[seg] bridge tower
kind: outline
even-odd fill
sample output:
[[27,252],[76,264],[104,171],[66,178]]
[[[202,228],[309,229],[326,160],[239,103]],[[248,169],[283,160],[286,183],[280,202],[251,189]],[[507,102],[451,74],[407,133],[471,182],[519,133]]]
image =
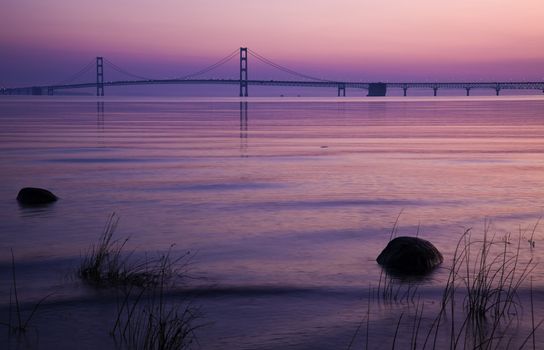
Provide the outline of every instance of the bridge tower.
[[247,97],[248,95],[248,55],[247,48],[240,47],[240,91],[239,96],[242,97]]
[[104,96],[104,80],[103,61],[103,57],[96,57],[96,96]]

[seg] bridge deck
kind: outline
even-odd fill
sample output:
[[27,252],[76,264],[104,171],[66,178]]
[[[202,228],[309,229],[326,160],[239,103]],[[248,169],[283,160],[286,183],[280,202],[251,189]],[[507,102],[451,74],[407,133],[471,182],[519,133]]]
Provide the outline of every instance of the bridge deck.
[[[383,84],[388,88],[394,88],[409,89],[416,88],[439,89],[488,89],[501,90],[505,89],[528,90],[542,90],[544,93],[544,82],[388,82]],[[370,85],[378,83],[364,82],[334,81],[300,81],[278,80],[248,80],[246,84],[256,86],[277,86],[300,87],[333,88],[344,89],[348,88],[361,89],[369,89]],[[235,79],[158,79],[154,80],[132,80],[104,81],[103,86],[131,86],[176,84],[181,85],[239,85],[241,80]],[[80,83],[78,84],[51,85],[11,88],[4,88],[0,90],[2,94],[31,94],[38,91],[45,92],[45,93],[63,89],[96,88],[97,83]]]

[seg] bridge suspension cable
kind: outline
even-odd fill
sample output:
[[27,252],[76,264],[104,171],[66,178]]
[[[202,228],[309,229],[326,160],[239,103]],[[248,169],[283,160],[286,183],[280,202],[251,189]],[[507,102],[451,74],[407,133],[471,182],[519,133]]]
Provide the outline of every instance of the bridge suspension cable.
[[209,66],[194,73],[179,77],[178,77],[174,79],[184,80],[192,78],[209,72],[222,66],[231,60],[238,54],[239,50],[237,49],[217,62]]
[[[237,54],[239,50],[236,50],[231,53],[217,62],[205,68],[193,73],[187,75],[174,78],[174,79],[179,80],[184,80],[192,78],[209,72],[222,66],[234,58]],[[108,59],[104,58],[105,63],[110,67],[116,71],[127,76],[137,79],[148,80],[156,80],[156,79],[135,74],[128,71],[115,64]]]
[[104,58],[104,61],[112,68],[116,71],[122,74],[129,76],[133,78],[145,80],[155,80],[152,78],[146,77],[129,72],[120,67],[116,65],[108,59]]
[[65,85],[71,82],[72,82],[80,77],[92,68],[93,68],[95,64],[95,60],[93,58],[91,61],[76,73],[70,77],[66,79],[55,84],[56,85]]
[[284,72],[293,75],[307,79],[316,81],[327,82],[333,82],[333,81],[315,77],[301,73],[298,72],[281,65],[278,64],[270,60],[254,51],[255,50],[248,49],[249,53],[254,57],[260,61],[266,64]]
[[[301,73],[276,63],[269,59],[250,49],[248,49],[249,54],[253,57],[265,64],[291,75],[314,81],[325,82],[333,82],[333,81],[320,78]],[[203,75],[220,67],[231,61],[233,59],[238,55],[239,49],[236,49],[218,61],[211,65],[193,73],[173,78],[177,80],[186,80]],[[135,74],[124,69],[104,57],[104,62],[111,68],[117,72],[135,79],[142,80],[157,80],[154,78],[146,77],[141,75]],[[57,85],[65,85],[76,80],[95,66],[95,60],[93,59],[79,71],[69,78],[56,84]]]

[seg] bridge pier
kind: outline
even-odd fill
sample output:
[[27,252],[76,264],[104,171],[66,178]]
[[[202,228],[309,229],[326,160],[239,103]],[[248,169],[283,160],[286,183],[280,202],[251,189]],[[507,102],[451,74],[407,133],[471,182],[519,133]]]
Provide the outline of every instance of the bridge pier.
[[385,83],[370,83],[368,88],[368,92],[367,96],[371,97],[386,96],[387,88],[387,84]]
[[501,89],[500,88],[496,88],[495,90],[496,92],[496,96],[499,96],[500,95],[500,91]]
[[47,95],[52,96],[50,95],[54,95],[54,89],[50,87],[48,87],[47,90]]
[[433,87],[433,92],[434,96],[437,96],[438,87]]
[[470,96],[470,92],[471,88],[469,87],[464,88],[466,89],[466,96]]
[[104,96],[104,84],[103,57],[96,57],[96,96]]
[[345,84],[339,84],[338,87],[338,97],[345,97],[346,95],[346,91]]
[[241,46],[240,51],[240,83],[239,85],[240,89],[239,96],[242,97],[247,97],[248,95],[248,57],[247,48],[242,48]]
[[407,92],[408,88],[407,87],[403,87],[403,96],[407,97],[405,96],[407,96]]

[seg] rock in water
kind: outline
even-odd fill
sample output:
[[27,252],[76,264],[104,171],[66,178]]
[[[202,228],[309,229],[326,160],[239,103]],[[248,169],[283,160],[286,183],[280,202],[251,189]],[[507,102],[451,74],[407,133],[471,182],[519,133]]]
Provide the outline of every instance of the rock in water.
[[428,241],[415,237],[404,236],[395,238],[389,242],[385,248],[376,259],[378,263],[386,268],[393,270],[400,273],[409,274],[424,274],[429,272],[443,262],[443,257],[436,247]]
[[59,198],[49,191],[45,189],[39,188],[26,187],[21,189],[17,195],[17,199],[21,205],[42,205],[54,202]]

